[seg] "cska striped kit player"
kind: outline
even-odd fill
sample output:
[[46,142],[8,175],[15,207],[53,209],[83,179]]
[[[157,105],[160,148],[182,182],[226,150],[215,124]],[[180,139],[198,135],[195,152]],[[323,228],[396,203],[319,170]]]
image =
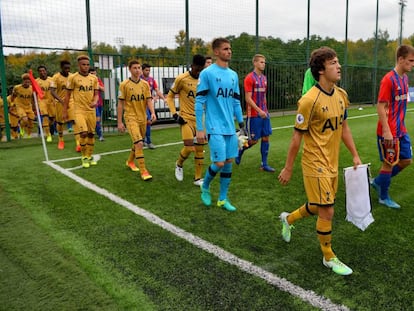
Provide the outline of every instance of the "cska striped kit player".
[[376,178],[371,181],[372,187],[377,191],[379,199],[379,203],[391,208],[400,208],[400,205],[390,198],[388,191],[391,183],[391,179],[412,163],[412,151],[411,142],[405,124],[405,120],[408,98],[408,80],[407,73],[411,71],[414,65],[414,50],[413,46],[403,45],[397,48],[396,57],[396,63],[395,68],[386,74],[381,81],[377,106],[377,111],[379,118],[377,129],[377,142],[380,159],[382,163],[379,174]]

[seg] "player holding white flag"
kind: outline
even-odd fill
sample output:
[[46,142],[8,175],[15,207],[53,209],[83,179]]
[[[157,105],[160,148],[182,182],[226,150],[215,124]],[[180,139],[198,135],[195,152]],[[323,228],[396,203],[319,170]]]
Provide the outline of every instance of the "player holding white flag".
[[341,139],[352,155],[354,168],[361,163],[347,120],[347,109],[349,102],[346,91],[335,85],[341,79],[341,67],[335,51],[327,47],[322,47],[312,52],[310,63],[312,74],[318,83],[309,90],[299,101],[294,130],[285,165],[278,177],[281,184],[286,185],[292,176],[294,161],[300,148],[302,139],[304,139],[302,162],[302,167],[305,189],[308,201],[299,208],[290,213],[284,212],[279,215],[282,223],[282,237],[286,242],[290,242],[291,236],[291,226],[295,221],[308,216],[317,215],[316,230],[323,256],[323,264],[339,275],[348,275],[352,273],[352,269],[339,260],[331,248],[332,232],[332,221],[334,213],[334,205],[338,184],[338,165]]

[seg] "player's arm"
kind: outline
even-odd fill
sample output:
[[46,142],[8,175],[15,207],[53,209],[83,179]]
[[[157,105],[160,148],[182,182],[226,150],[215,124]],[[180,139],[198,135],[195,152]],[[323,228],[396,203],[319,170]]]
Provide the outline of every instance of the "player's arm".
[[353,138],[351,131],[346,119],[345,119],[342,124],[342,140],[347,148],[350,152],[353,157],[353,163],[354,168],[355,168],[362,163],[358,154]]
[[176,94],[170,89],[167,95],[166,101],[169,109],[172,115],[178,114],[177,113],[175,105],[175,96]]
[[289,181],[291,177],[293,172],[293,168],[295,160],[300,148],[303,135],[303,132],[296,129],[295,129],[292,137],[287,156],[284,168],[281,171],[278,177],[279,182],[283,185],[286,185]]
[[117,114],[117,125],[118,129],[120,132],[124,132],[125,131],[125,127],[122,120],[123,120],[123,113],[125,100],[123,99],[118,99]]
[[381,82],[378,96],[377,111],[379,121],[382,127],[382,135],[384,138],[386,145],[393,145],[393,138],[392,133],[390,127],[388,123],[388,114],[387,114],[389,107],[391,104],[391,98],[393,93],[392,88],[392,83],[390,79],[383,78]]
[[104,84],[102,80],[98,78],[98,83],[99,91],[104,92],[105,88],[104,89]]
[[67,88],[64,101],[63,105],[62,116],[64,120],[66,120],[68,115],[67,111],[69,106],[69,103],[72,92],[72,90],[68,89]]
[[64,103],[64,100],[63,100],[58,96],[56,92],[56,88],[52,88],[51,86],[50,91],[53,97],[54,98],[62,104]]
[[379,119],[379,121],[382,126],[383,135],[385,142],[385,143],[389,143],[392,144],[393,140],[393,136],[388,123],[388,119],[387,112],[389,107],[389,103],[387,102],[379,101],[377,104],[377,112]]
[[166,99],[162,93],[158,88],[156,88],[154,89],[159,98],[161,98],[164,102],[168,101]]
[[206,102],[206,96],[208,93],[208,89],[199,91],[199,88],[197,88],[197,91],[195,103],[196,127],[196,134],[197,142],[201,144],[202,143],[204,143],[206,136],[204,130],[203,121],[204,109]]
[[252,91],[245,91],[245,100],[248,106],[250,106],[253,110],[257,111],[258,115],[262,118],[266,118],[266,116],[267,116],[265,112],[257,106],[252,97]]
[[157,120],[157,118],[155,112],[154,105],[152,97],[148,97],[146,101],[147,105],[148,108],[151,114],[151,121],[153,122]]
[[93,100],[92,101],[90,105],[91,108],[97,107],[96,106],[99,99],[99,89],[95,89],[94,92]]

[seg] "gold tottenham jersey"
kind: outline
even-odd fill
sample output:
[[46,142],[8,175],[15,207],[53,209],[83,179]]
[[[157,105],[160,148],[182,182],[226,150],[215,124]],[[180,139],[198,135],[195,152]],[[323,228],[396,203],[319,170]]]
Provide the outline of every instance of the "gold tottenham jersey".
[[85,76],[77,72],[69,76],[66,88],[72,91],[73,100],[75,111],[75,113],[81,111],[95,111],[95,107],[90,106],[93,101],[95,92],[97,90],[99,90],[97,77],[95,75],[89,74]]
[[119,94],[118,98],[121,100],[124,100],[124,118],[131,117],[136,119],[139,123],[146,123],[147,118],[146,114],[147,104],[148,99],[152,98],[149,85],[147,82],[141,79],[137,82],[132,81],[131,79],[127,79],[122,82],[119,87]]
[[[180,115],[183,118],[187,121],[195,121],[195,115],[194,108],[196,92],[198,80],[190,75],[190,72],[186,72],[177,76],[172,86],[169,91],[168,97],[174,99],[174,96],[178,94],[179,95]],[[174,104],[174,100],[168,100],[169,109],[173,115],[176,111]]]
[[335,86],[331,94],[324,92],[318,85],[311,88],[299,101],[295,124],[295,129],[303,132],[304,142],[302,160],[303,173],[305,176],[326,177],[338,176],[338,163],[340,144],[342,137],[342,124],[346,116],[346,110],[349,105],[347,93],[339,87]]

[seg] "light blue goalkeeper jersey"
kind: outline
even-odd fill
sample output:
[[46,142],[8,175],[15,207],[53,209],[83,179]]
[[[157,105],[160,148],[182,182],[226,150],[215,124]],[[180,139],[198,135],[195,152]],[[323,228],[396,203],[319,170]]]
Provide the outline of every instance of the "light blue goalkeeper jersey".
[[203,113],[205,113],[205,129],[207,134],[235,135],[234,116],[239,123],[243,122],[243,117],[240,102],[240,94],[238,77],[237,73],[229,68],[220,67],[216,63],[201,71],[200,75],[197,90],[195,105],[196,123],[196,127],[199,131],[204,130],[203,121]]

